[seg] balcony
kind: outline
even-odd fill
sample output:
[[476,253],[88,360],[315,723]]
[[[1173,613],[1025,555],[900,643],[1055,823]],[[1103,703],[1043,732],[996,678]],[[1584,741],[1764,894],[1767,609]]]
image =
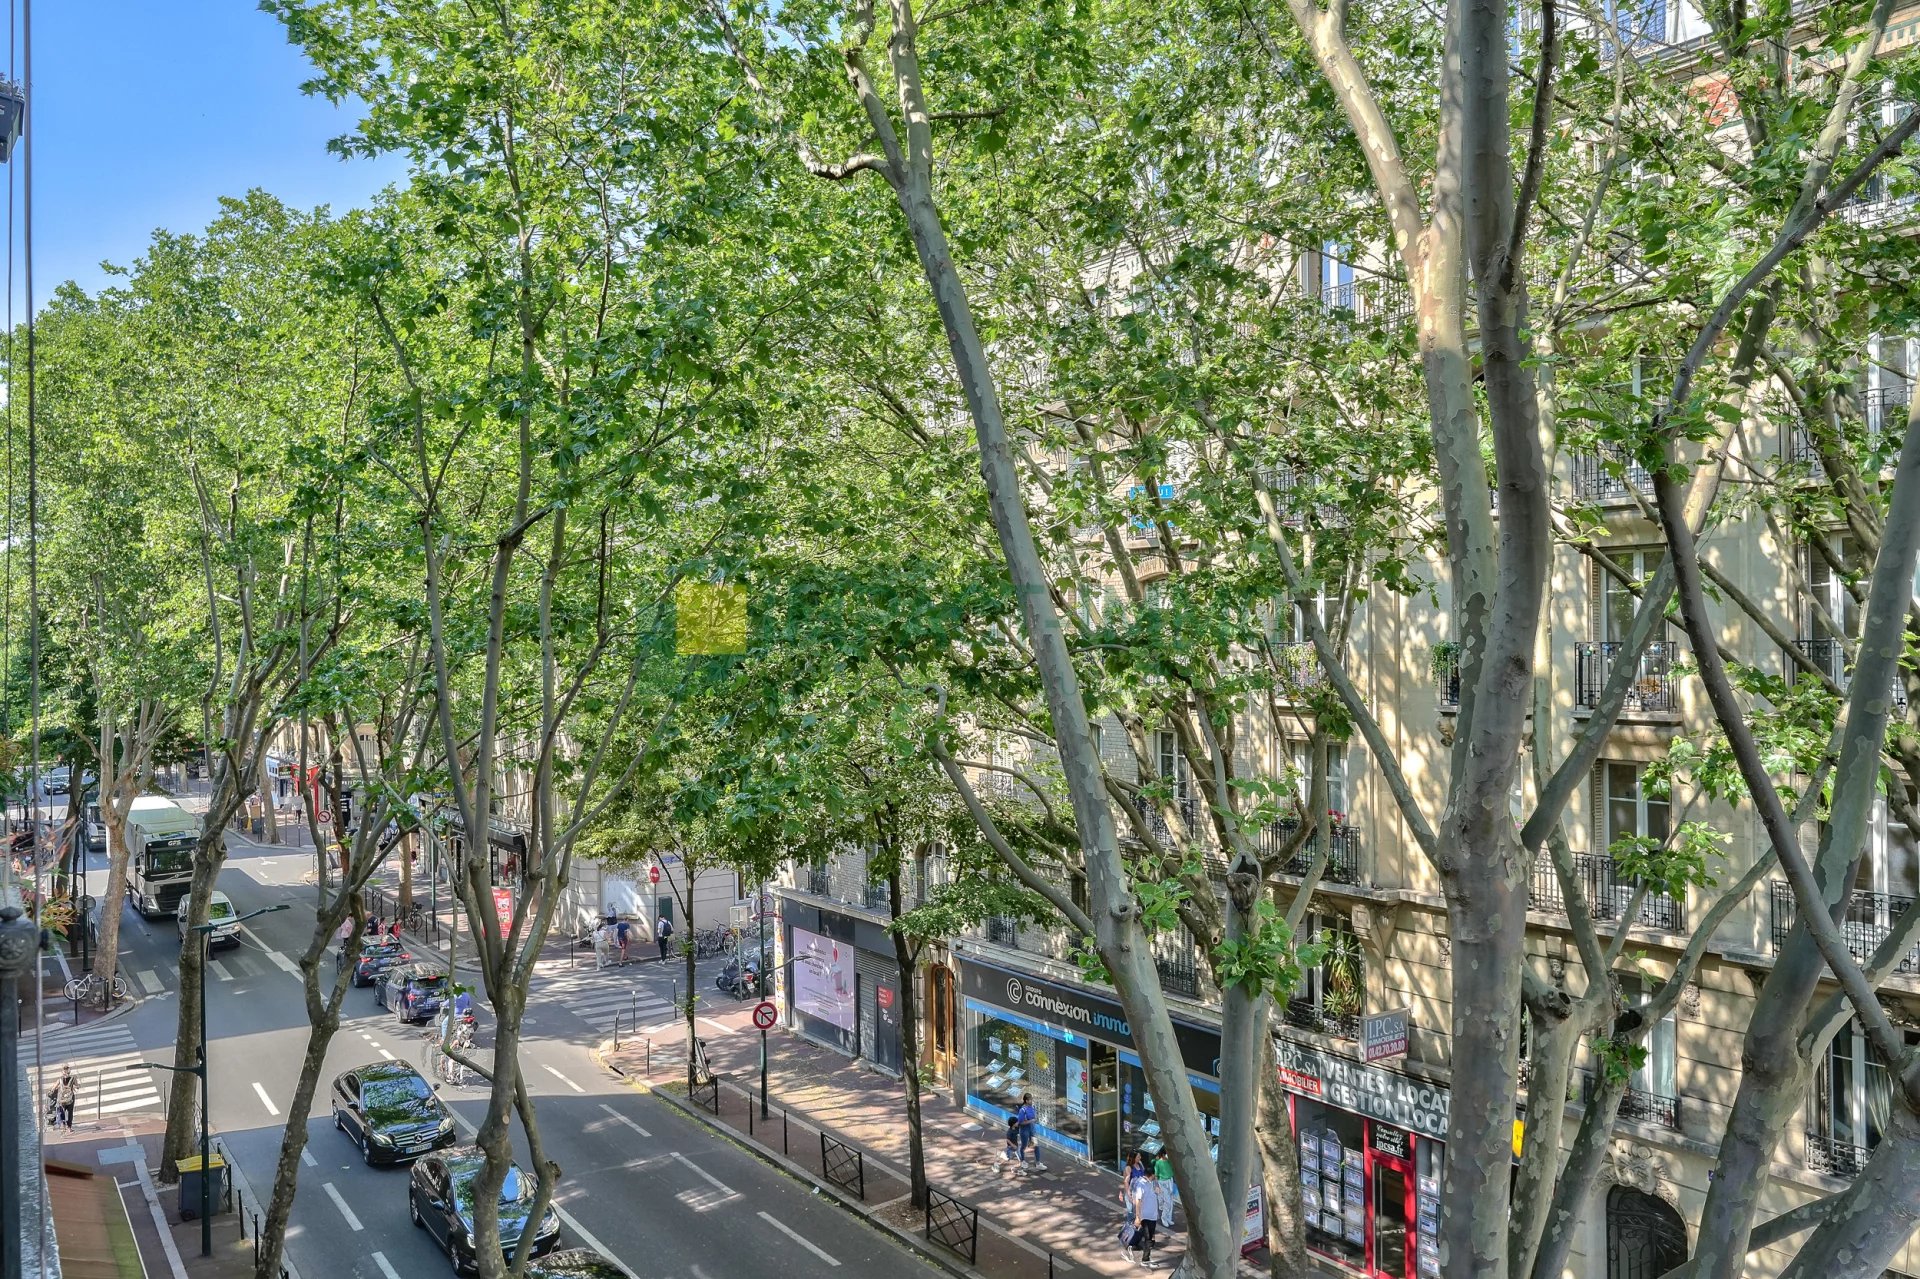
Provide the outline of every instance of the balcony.
[[1151,938],[1150,949],[1164,990],[1191,998],[1197,998],[1200,990],[1196,945],[1191,935],[1182,927],[1173,931],[1157,933]]
[[1864,1170],[1870,1157],[1870,1149],[1810,1131],[1805,1136],[1806,1166],[1811,1170],[1842,1178],[1853,1178]]
[[[1843,694],[1850,689],[1851,668],[1847,665],[1845,645],[1831,636],[1813,636],[1799,639],[1797,643],[1802,652],[1815,667],[1833,681]],[[1904,710],[1908,703],[1907,687],[1903,672],[1896,671],[1890,691],[1890,699],[1894,709]],[[1790,680],[1798,678],[1803,673],[1797,662],[1788,661],[1788,675]]]
[[831,876],[830,867],[825,864],[814,864],[806,867],[805,889],[811,895],[823,897],[831,896]]
[[1870,389],[1862,393],[1861,401],[1862,410],[1870,436],[1885,434],[1896,436],[1903,434],[1912,396],[1912,381],[1902,380]]
[[1443,713],[1457,713],[1460,707],[1461,689],[1461,672],[1458,645],[1453,645],[1451,651],[1444,651],[1436,646],[1432,659],[1432,668],[1436,683],[1439,706]]
[[[1183,786],[1174,795],[1172,805],[1186,829],[1186,839],[1198,838],[1203,816],[1198,797],[1189,787]],[[1136,801],[1141,807],[1149,829],[1155,839],[1163,844],[1179,842],[1180,837],[1166,819],[1159,801],[1137,796]]]
[[[1676,686],[1672,671],[1677,645],[1667,641],[1650,641],[1639,655],[1634,679],[1622,708],[1630,712],[1671,713],[1677,710]],[[1621,660],[1623,646],[1616,641],[1580,643],[1577,647],[1576,707],[1589,711],[1595,708],[1616,662]]]
[[1318,477],[1312,472],[1289,463],[1283,463],[1263,472],[1261,480],[1272,496],[1277,513],[1286,525],[1297,528],[1304,525],[1307,511],[1311,510],[1318,524],[1324,527],[1344,527],[1347,522],[1346,512],[1338,503],[1327,501],[1307,502],[1298,490],[1312,488]]
[[1635,492],[1651,495],[1653,488],[1651,475],[1636,461],[1614,445],[1601,444],[1594,452],[1577,454],[1572,458],[1574,494],[1578,500],[1592,502],[1610,502],[1628,500]]
[[1406,322],[1413,317],[1414,309],[1410,290],[1405,282],[1377,276],[1359,276],[1345,282],[1324,286],[1317,299],[1328,312],[1346,313],[1363,320],[1375,320],[1390,325]]
[[1678,1099],[1630,1087],[1623,1094],[1618,1113],[1619,1117],[1664,1127],[1675,1131],[1679,1130],[1678,1113]]
[[[1863,890],[1851,892],[1840,926],[1842,938],[1852,956],[1864,962],[1876,951],[1915,903],[1913,898]],[[1790,933],[1795,921],[1796,905],[1790,884],[1777,880],[1770,883],[1770,920],[1773,945],[1776,953]],[[1920,945],[1916,945],[1902,956],[1896,972],[1908,975],[1920,973]]]
[[1852,225],[1869,229],[1912,220],[1920,206],[1920,193],[1910,192],[1897,195],[1887,194],[1885,180],[1876,177],[1867,184],[1867,189],[1835,210],[1838,216]]
[[1273,659],[1282,683],[1287,689],[1300,690],[1326,685],[1327,679],[1311,641],[1305,640],[1282,640],[1271,643]]
[[[1608,855],[1576,854],[1573,861],[1589,903],[1590,918],[1602,921],[1619,921],[1630,903],[1636,884],[1618,875],[1614,860]],[[1633,925],[1674,933],[1686,932],[1684,901],[1656,889],[1645,894]],[[1566,916],[1567,906],[1560,882],[1550,860],[1543,858],[1535,863],[1530,885],[1529,904],[1534,910]]]
[[1005,916],[990,916],[985,920],[984,929],[986,940],[993,944],[1011,948],[1018,948],[1019,928],[1016,920]]
[[864,904],[868,910],[884,913],[890,911],[891,893],[889,884],[883,881],[866,883],[864,893]]
[[1360,1032],[1361,1015],[1357,1011],[1349,1013],[1328,1010],[1324,1004],[1310,997],[1297,996],[1288,1000],[1283,1014],[1287,1024],[1296,1028],[1316,1032],[1340,1039],[1358,1040]]
[[[1296,878],[1304,877],[1309,870],[1321,839],[1330,837],[1331,843],[1323,878],[1327,882],[1354,885],[1362,883],[1357,832],[1352,826],[1341,823],[1333,826],[1330,834],[1324,827],[1310,840],[1303,844],[1279,870],[1280,874]],[[1260,833],[1260,852],[1264,858],[1276,857],[1299,830],[1298,817],[1285,817],[1264,827]]]

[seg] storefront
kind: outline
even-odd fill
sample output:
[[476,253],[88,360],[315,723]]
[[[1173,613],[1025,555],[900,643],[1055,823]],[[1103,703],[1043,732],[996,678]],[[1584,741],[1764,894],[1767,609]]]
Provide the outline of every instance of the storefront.
[[899,975],[891,941],[884,928],[870,921],[786,898],[782,908],[783,960],[794,961],[785,968],[788,1024],[817,1041],[896,1073],[902,1069]]
[[1437,1247],[1449,1098],[1447,1088],[1282,1039],[1275,1044],[1280,1080],[1289,1093],[1299,1156],[1302,1206],[1308,1248],[1350,1270],[1382,1279],[1410,1279],[1440,1275]]
[[[1154,1156],[1161,1148],[1155,1102],[1147,1087],[1125,1014],[1117,1002],[1091,990],[964,959],[957,964],[961,1014],[959,1073],[968,1109],[1001,1123],[1018,1108],[1022,1094],[1030,1095],[1036,1109],[1038,1135],[1045,1143],[1101,1166],[1118,1169],[1133,1149]],[[1219,1133],[1218,1030],[1175,1019],[1174,1026],[1194,1096],[1216,1142]]]

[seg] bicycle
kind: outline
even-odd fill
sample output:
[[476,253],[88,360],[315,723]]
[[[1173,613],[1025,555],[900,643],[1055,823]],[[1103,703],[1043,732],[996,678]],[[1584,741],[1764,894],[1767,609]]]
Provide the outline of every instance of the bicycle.
[[424,909],[416,902],[408,907],[399,917],[403,929],[417,933],[424,931],[428,917]]
[[716,957],[724,953],[726,945],[726,929],[717,925],[695,931],[693,940],[695,959]]
[[65,989],[66,997],[70,1000],[91,1005],[97,1002],[104,1008],[111,1002],[120,1002],[131,998],[130,988],[124,979],[116,975],[110,986],[96,973],[91,973],[69,981]]

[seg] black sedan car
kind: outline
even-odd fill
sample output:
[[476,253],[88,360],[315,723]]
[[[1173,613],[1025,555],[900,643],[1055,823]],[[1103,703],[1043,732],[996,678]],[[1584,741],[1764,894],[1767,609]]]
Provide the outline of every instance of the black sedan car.
[[335,1126],[358,1144],[366,1164],[406,1162],[434,1150],[452,1145],[456,1138],[453,1118],[425,1078],[410,1066],[399,1062],[377,1061],[339,1075],[333,1083],[332,1106]]
[[352,976],[352,984],[357,987],[379,985],[387,972],[398,963],[409,961],[411,957],[398,938],[382,937],[364,939]]
[[384,979],[375,986],[376,1003],[395,1012],[402,1023],[425,1022],[438,1012],[442,1003],[450,994],[449,978],[445,972],[432,965],[416,963],[395,963],[387,972]]
[[[463,1146],[423,1158],[414,1165],[409,1182],[409,1212],[414,1224],[428,1231],[445,1250],[458,1274],[476,1269],[473,1241],[474,1225],[474,1183],[483,1169],[486,1157],[476,1146]],[[528,1220],[535,1195],[535,1179],[512,1164],[501,1189],[499,1211],[501,1243],[510,1259],[532,1224]],[[560,1240],[559,1216],[550,1207],[534,1234],[532,1256],[540,1257],[555,1250]]]
[[613,1261],[589,1249],[568,1249],[551,1253],[529,1265],[526,1279],[635,1279],[630,1272]]

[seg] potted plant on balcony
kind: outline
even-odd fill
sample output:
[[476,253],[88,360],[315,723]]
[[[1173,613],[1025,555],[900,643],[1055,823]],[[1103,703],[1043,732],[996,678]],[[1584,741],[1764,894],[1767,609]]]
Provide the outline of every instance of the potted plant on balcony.
[[1432,644],[1430,652],[1430,671],[1436,679],[1446,680],[1456,671],[1462,647],[1458,641],[1444,640]]

